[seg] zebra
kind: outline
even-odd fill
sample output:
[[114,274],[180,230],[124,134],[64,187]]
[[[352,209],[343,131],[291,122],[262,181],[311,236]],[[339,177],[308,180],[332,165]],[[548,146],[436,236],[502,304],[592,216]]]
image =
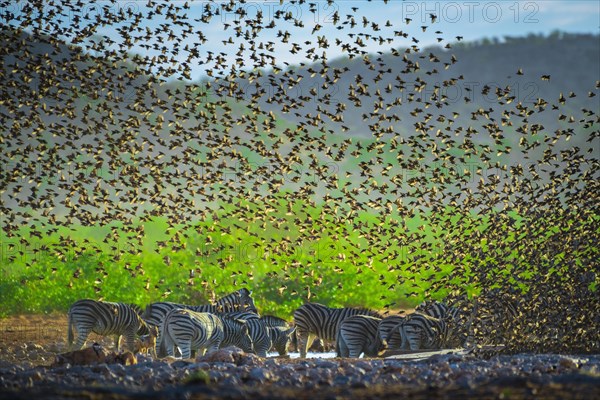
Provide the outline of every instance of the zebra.
[[245,352],[250,353],[254,353],[252,338],[250,336],[247,321],[232,318],[222,315],[218,315],[223,324],[224,334],[224,338],[221,343],[220,348],[231,346],[235,346],[240,348]]
[[290,343],[297,352],[297,342],[295,332],[295,327],[293,327],[291,323],[281,318],[271,315],[264,315],[259,318],[266,324],[272,343],[270,351],[277,351],[279,355],[284,356],[287,354]]
[[378,331],[379,324],[383,319],[365,315],[357,315],[345,319],[340,325],[336,343],[336,351],[338,357],[347,357],[358,358],[363,352],[366,357],[372,357],[381,356],[387,347],[386,341],[381,338]]
[[[218,347],[218,348],[222,348],[230,346],[235,346],[240,348],[247,353],[252,353],[254,352],[252,340],[249,334],[248,326],[246,321],[228,317],[225,315],[219,315],[208,313],[204,314],[209,314],[220,320],[223,332],[223,338]],[[159,349],[158,357],[164,357],[168,355],[167,351],[168,349],[162,345],[162,335]],[[185,310],[189,312],[193,312],[195,311],[184,309],[173,309],[169,313],[179,310]],[[163,322],[160,331],[167,329],[167,325]]]
[[436,301],[426,301],[415,308],[415,311],[434,317],[439,319],[450,318],[454,320],[458,320],[460,311],[458,308],[449,306],[447,304]]
[[180,349],[182,358],[186,359],[192,357],[192,350],[198,350],[200,355],[216,351],[220,346],[224,339],[224,326],[220,317],[210,313],[196,312],[185,309],[172,309],[164,318],[161,331],[163,332],[160,343],[160,353],[174,356],[174,345]]
[[[242,288],[219,299],[214,304],[202,305],[188,305],[169,302],[158,302],[150,304],[146,307],[143,316],[144,320],[151,326],[155,326],[160,327],[165,316],[170,310],[179,308],[191,310],[197,312],[210,312],[214,314],[225,312],[244,311],[256,312],[257,310],[251,296],[252,292],[246,288]],[[160,342],[161,333],[159,328],[159,333],[156,342]]]
[[446,345],[456,347],[465,345],[469,340],[469,333],[468,333],[472,319],[467,319],[468,315],[461,315],[461,310],[457,307],[453,307],[441,302],[435,301],[426,301],[415,308],[415,311],[440,319],[444,320],[448,326],[446,341]]
[[271,315],[264,315],[260,317],[265,323],[268,327],[281,327],[290,328],[291,324],[287,321],[281,318]]
[[253,343],[253,349],[256,354],[261,357],[266,357],[268,352],[272,345],[270,333],[266,324],[263,319],[258,316],[257,314],[249,312],[234,312],[232,313],[225,313],[220,315],[230,318],[246,321],[249,333]]
[[270,329],[271,339],[273,343],[272,347],[281,355],[286,355],[287,353],[288,344],[292,346],[293,351],[298,351],[297,337],[295,333],[295,329],[290,329],[294,326],[289,322],[281,318],[271,315],[265,315],[260,318],[267,324],[265,325]]
[[189,309],[198,312],[210,312],[214,314],[219,313],[241,311],[247,311],[256,312],[257,310],[251,296],[252,292],[246,288],[242,288],[219,299],[214,304],[202,305],[188,305],[169,302],[158,302],[150,304],[146,307],[143,317],[149,325],[160,326],[163,319],[170,310],[177,308]]
[[399,324],[403,323],[407,316],[397,315],[392,315],[384,318],[380,321],[378,328],[378,333],[381,339],[387,343],[387,349],[392,350],[398,350],[402,348],[402,338],[399,332],[395,330],[391,333],[392,330]]
[[224,316],[235,319],[240,319],[244,320],[257,319],[261,318],[257,313],[248,311],[236,311],[234,312],[216,313],[216,315]]
[[502,293],[497,289],[493,289],[488,292],[476,297],[474,303],[474,316],[473,327],[469,332],[473,344],[476,340],[480,345],[489,344],[503,344],[507,339],[511,327],[521,316],[521,311],[519,302],[512,296],[508,293]]
[[[120,349],[120,340],[121,336],[125,336],[128,349],[134,351],[134,341],[136,335],[146,335],[150,333],[149,327],[141,317],[141,310],[139,306],[130,304],[99,301],[88,299],[83,299],[75,302],[68,310],[68,336],[67,340],[69,349],[81,349],[84,345],[90,333],[93,332],[103,336],[111,335],[115,335],[115,347],[118,352]],[[74,348],[73,327],[77,332],[77,337]]]
[[408,315],[405,319],[390,331],[386,340],[388,342],[393,334],[398,333],[401,338],[401,349],[405,350],[409,349],[414,351],[420,349],[438,349],[446,344],[448,329],[448,325],[444,319],[438,319],[422,313],[416,312]]
[[281,357],[287,355],[288,345],[294,341],[292,340],[296,337],[295,332],[296,328],[292,327],[288,328],[280,326],[273,326],[275,327],[266,326],[269,333],[272,345],[270,350],[276,350]]
[[296,329],[296,333],[301,357],[305,358],[308,349],[317,336],[326,341],[335,341],[342,321],[354,315],[368,315],[379,318],[382,318],[378,313],[368,309],[350,308],[330,308],[324,305],[317,303],[307,303],[297,309],[294,313],[294,318]]

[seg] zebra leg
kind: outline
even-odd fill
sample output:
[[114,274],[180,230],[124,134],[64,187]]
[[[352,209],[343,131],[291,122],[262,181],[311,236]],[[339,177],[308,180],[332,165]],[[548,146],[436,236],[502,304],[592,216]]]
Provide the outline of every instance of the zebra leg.
[[420,349],[421,345],[421,341],[420,332],[416,329],[412,328],[414,329],[407,330],[409,329],[404,329],[409,346],[410,350],[413,351]]
[[135,348],[135,339],[136,331],[132,330],[129,331],[125,333],[125,334],[127,350],[133,352]]
[[115,347],[117,352],[121,351],[120,350],[120,340],[122,335],[121,334],[117,334],[115,337]]
[[163,338],[163,342],[161,344],[160,353],[158,354],[163,354],[162,350],[166,350],[166,355],[172,357],[174,353],[175,342],[171,336],[168,332],[164,332]]
[[359,358],[362,352],[363,352],[364,342],[363,344],[361,340],[354,340],[349,343],[348,344],[348,357],[353,358]]
[[380,354],[378,354],[377,343],[375,342],[371,342],[367,341],[363,346],[364,357],[376,357]]
[[181,351],[182,359],[187,359],[191,358],[191,344],[192,346],[191,340],[185,340],[181,343],[180,341],[179,346]]
[[92,327],[85,327],[77,326],[76,324],[77,338],[73,349],[75,350],[79,350],[83,348],[92,329]]
[[409,341],[406,332],[405,328],[403,326],[399,326],[398,330],[397,331],[401,338],[401,344],[400,349],[403,350],[408,350],[410,347]]
[[298,338],[296,332],[297,331],[294,331],[291,336],[290,345],[291,350],[289,351],[298,352],[299,352]]
[[307,351],[309,346],[309,341],[312,342],[311,337],[315,337],[312,334],[306,331],[300,330],[301,331],[296,330],[297,335],[298,347],[299,347],[300,355],[301,358],[306,358]]
[[71,314],[69,312],[68,317],[68,324],[67,343],[67,349],[70,350],[73,346],[74,339],[73,330],[73,322]]
[[221,346],[223,339],[222,337],[219,337],[210,344],[207,348],[207,350],[205,354],[209,354],[214,352],[218,350]]
[[346,342],[342,335],[338,335],[337,342],[336,340],[337,348],[337,357],[348,357],[349,355],[349,350]]

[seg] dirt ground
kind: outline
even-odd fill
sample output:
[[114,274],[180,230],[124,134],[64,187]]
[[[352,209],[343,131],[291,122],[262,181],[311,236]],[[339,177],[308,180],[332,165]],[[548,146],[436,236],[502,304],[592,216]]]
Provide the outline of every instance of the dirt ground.
[[[0,367],[8,363],[21,365],[25,367],[42,366],[49,366],[55,361],[55,355],[68,351],[67,346],[67,318],[66,313],[53,313],[51,314],[21,315],[0,319]],[[114,337],[102,337],[92,332],[87,339],[86,346],[97,342],[110,349],[114,349]]]
[[67,333],[67,319],[66,314],[57,313],[46,315],[24,315],[8,317],[0,320],[0,345],[20,345],[24,343],[35,343],[41,345],[47,345],[54,344],[58,341],[66,341]]

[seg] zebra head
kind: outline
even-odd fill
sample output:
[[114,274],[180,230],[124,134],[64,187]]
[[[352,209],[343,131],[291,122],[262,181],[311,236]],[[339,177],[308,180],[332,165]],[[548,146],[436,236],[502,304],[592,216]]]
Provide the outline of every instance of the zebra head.
[[244,351],[248,353],[255,353],[254,349],[254,345],[251,337],[247,323],[245,320],[235,319],[235,323],[241,325],[239,329],[240,335],[239,340],[240,348]]
[[239,297],[239,301],[241,305],[242,310],[246,311],[250,311],[256,313],[258,313],[257,309],[254,303],[252,296],[252,291],[246,288],[241,288],[237,293]]
[[152,331],[150,327],[143,318],[139,317],[139,315],[138,314],[139,326],[137,333],[139,336],[146,335],[150,335]]
[[281,357],[287,355],[289,345],[295,337],[295,326],[288,329],[284,327],[268,327],[269,332],[272,340],[272,347],[278,352]]

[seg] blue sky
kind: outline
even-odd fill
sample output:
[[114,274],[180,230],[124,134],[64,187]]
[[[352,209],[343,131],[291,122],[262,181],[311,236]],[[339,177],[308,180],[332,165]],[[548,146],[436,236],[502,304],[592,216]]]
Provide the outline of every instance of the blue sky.
[[[282,62],[297,63],[305,60],[305,49],[316,46],[317,36],[323,36],[329,40],[329,48],[316,50],[320,55],[325,50],[329,59],[343,55],[341,49],[334,44],[336,36],[349,42],[348,33],[372,33],[371,22],[377,23],[382,30],[376,34],[391,38],[394,31],[401,30],[408,34],[408,38],[396,37],[394,42],[378,45],[368,40],[368,52],[387,51],[392,47],[406,47],[412,44],[411,38],[415,36],[420,47],[456,41],[456,36],[462,36],[465,42],[489,37],[524,36],[530,33],[548,34],[555,30],[577,33],[600,33],[600,1],[594,0],[576,1],[571,0],[501,1],[412,1],[390,0],[386,4],[381,0],[338,0],[330,4],[322,0],[309,0],[304,4],[293,4],[288,1],[270,0],[256,0],[236,5],[248,12],[248,17],[255,17],[258,12],[262,12],[264,25],[268,23],[277,11],[289,12],[304,23],[304,28],[294,27],[291,22],[278,19],[275,29],[265,29],[260,33],[259,41],[275,43],[269,54],[273,55],[281,66]],[[197,23],[197,28],[202,30],[208,41],[199,48],[201,60],[210,53],[226,52],[228,61],[233,62],[234,56],[243,40],[233,39],[233,44],[225,45],[221,42],[233,35],[233,28],[224,29],[224,23],[232,25],[237,15],[233,12],[213,17],[209,24]],[[146,13],[150,10],[147,5],[148,1],[122,0],[114,4],[104,1],[86,4],[84,8],[90,14],[101,13],[104,6],[112,10],[129,9]],[[200,17],[205,6],[215,10],[225,3],[221,1],[198,1],[188,0],[187,20]],[[157,29],[165,20],[163,11],[162,16],[156,16],[142,23],[143,28]],[[356,15],[357,26],[352,29],[347,24],[342,32],[335,28],[345,21],[348,14]],[[193,65],[192,79],[198,79],[205,76],[207,65]],[[97,32],[119,42],[115,27],[103,27]],[[277,36],[278,30],[287,31],[291,34],[290,43],[282,44]],[[25,1],[0,8],[9,9],[18,15]],[[303,50],[295,55],[290,54],[291,42],[302,44]],[[141,54],[154,55],[151,51],[138,46],[131,49]],[[182,41],[182,47],[197,42],[197,37],[190,37]],[[341,20],[335,26],[331,17],[336,10]],[[362,18],[363,14],[368,20],[368,27],[363,29]],[[246,67],[252,67],[252,62],[245,56]],[[430,13],[437,16],[435,23],[431,24]],[[170,1],[180,6],[186,1]],[[61,24],[74,23],[67,18]],[[321,28],[313,34],[313,30],[317,25]],[[445,38],[443,42],[437,42],[437,37]],[[172,43],[162,41],[168,48]],[[310,45],[303,45],[304,41],[311,41]],[[384,27],[389,20],[390,27]],[[428,26],[425,33],[422,26]],[[407,25],[406,17],[411,20]]]

